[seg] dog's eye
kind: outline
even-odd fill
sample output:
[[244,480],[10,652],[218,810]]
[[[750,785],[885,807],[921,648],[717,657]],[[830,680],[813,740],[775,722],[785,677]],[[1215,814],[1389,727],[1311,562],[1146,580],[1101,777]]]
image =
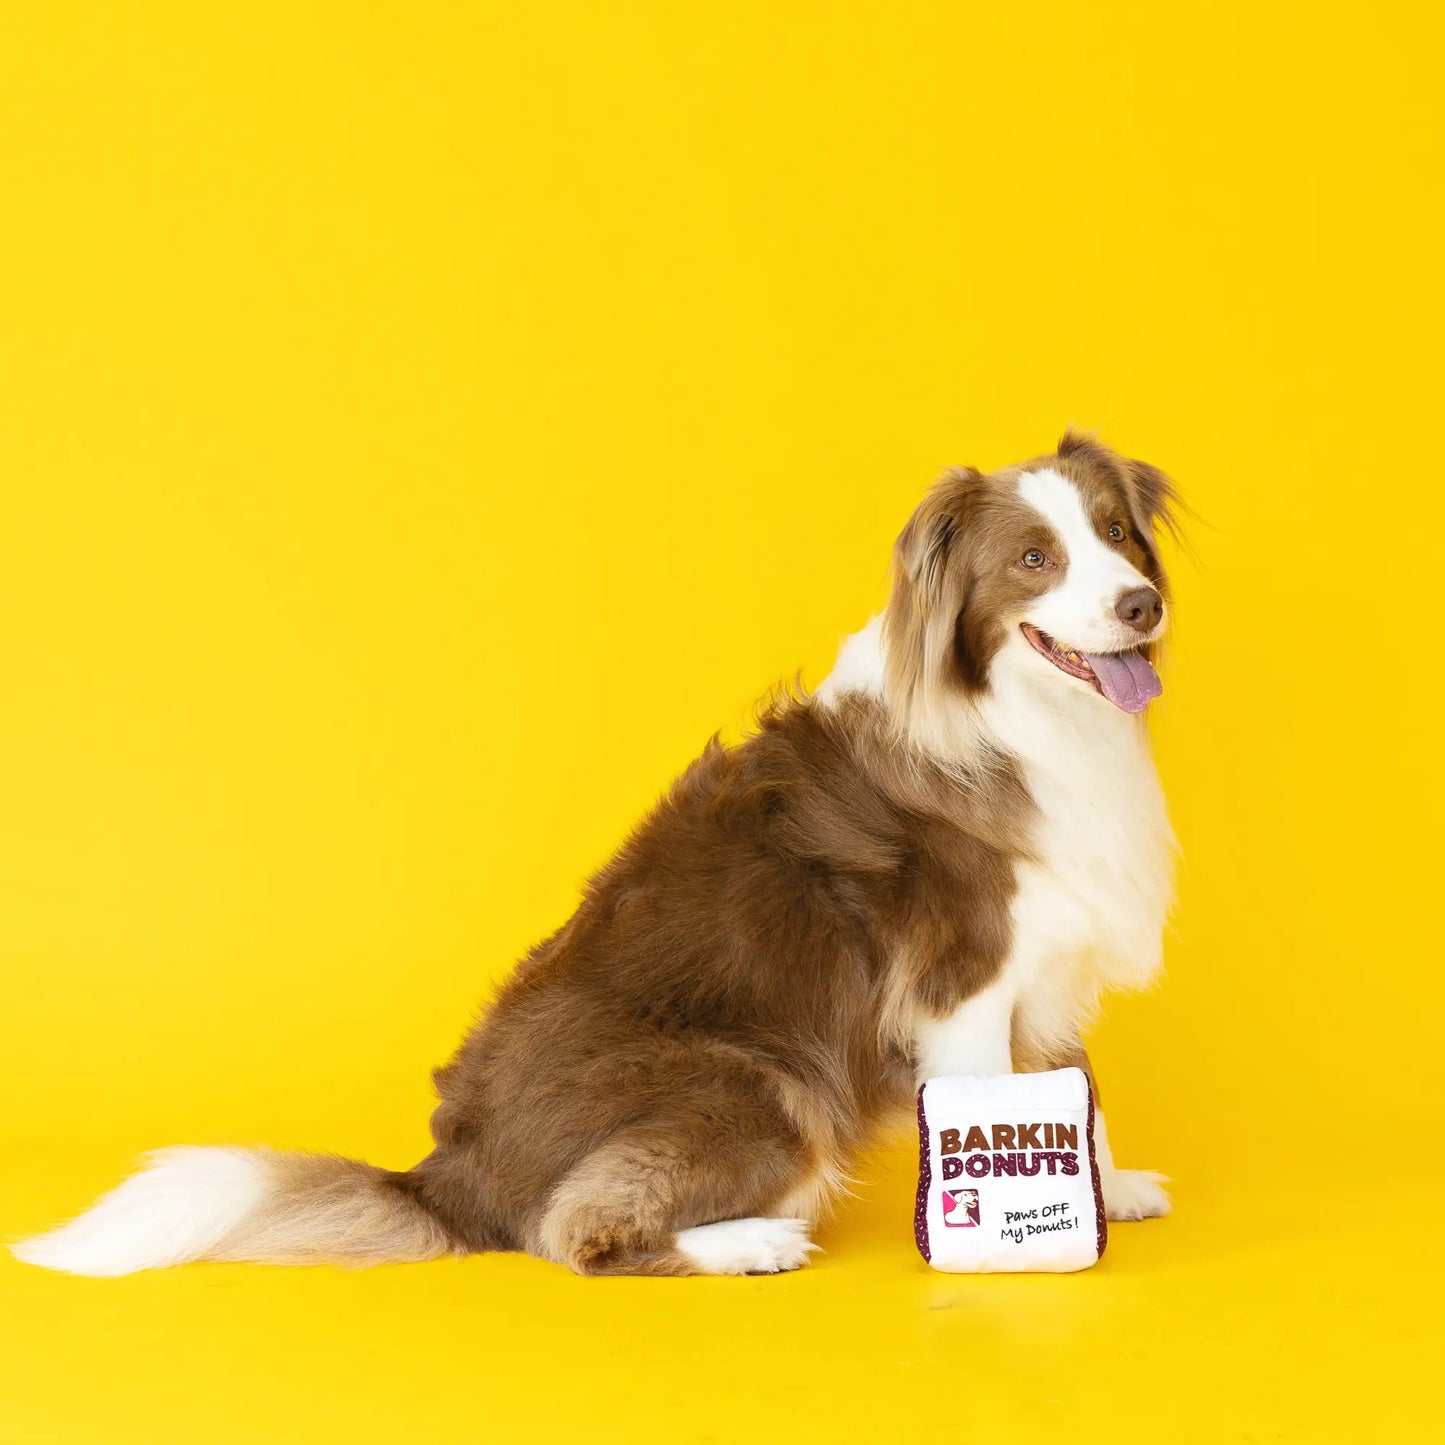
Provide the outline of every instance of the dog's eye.
[[1125,535],[1122,527],[1118,523],[1110,524],[1107,534],[1110,540],[1115,542],[1122,541]]
[[1020,560],[1026,568],[1035,569],[1043,567],[1048,559],[1039,549],[1029,549]]

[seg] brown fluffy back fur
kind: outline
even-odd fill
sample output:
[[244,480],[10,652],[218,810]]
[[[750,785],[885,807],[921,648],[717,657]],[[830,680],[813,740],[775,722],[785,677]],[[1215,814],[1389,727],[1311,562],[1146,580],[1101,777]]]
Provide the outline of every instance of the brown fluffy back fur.
[[[839,1177],[873,1126],[912,1094],[911,1063],[894,1022],[901,1005],[944,1014],[995,975],[1008,948],[1007,902],[1031,804],[1006,762],[975,778],[945,771],[900,745],[880,704],[848,698],[837,711],[792,698],[765,715],[756,735],[734,749],[711,745],[593,883],[572,921],[527,958],[453,1061],[435,1076],[443,1100],[433,1119],[437,1150],[411,1174],[423,1199],[469,1249],[525,1248],[556,1255],[557,1227],[545,1217],[565,1179],[591,1162],[615,1198],[618,1182],[665,1161],[669,1176],[687,1175],[685,1199],[666,1199],[651,1245],[676,1229],[733,1215],[787,1212]],[[738,1152],[747,1153],[748,1183],[738,1183]]]

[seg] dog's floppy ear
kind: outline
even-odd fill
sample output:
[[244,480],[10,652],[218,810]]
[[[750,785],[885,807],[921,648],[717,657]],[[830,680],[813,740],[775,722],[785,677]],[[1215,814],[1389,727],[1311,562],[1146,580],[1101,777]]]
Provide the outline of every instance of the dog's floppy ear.
[[906,580],[930,599],[938,597],[941,593],[947,561],[962,531],[969,493],[977,484],[980,475],[971,468],[951,469],[930,491],[915,511],[895,543],[894,554],[894,586]]
[[897,539],[894,549],[894,581],[908,579],[931,596],[941,595],[947,562],[961,538],[983,477],[975,468],[961,467],[948,470],[926,495]]
[[1150,558],[1150,570],[1159,574],[1152,580],[1163,582],[1163,570],[1158,554],[1158,541],[1163,532],[1180,541],[1178,519],[1180,511],[1186,511],[1173,482],[1163,471],[1149,463],[1124,457],[1090,434],[1078,432],[1070,427],[1058,443],[1059,457],[1089,462],[1119,478],[1123,485],[1138,538]]
[[1176,536],[1178,531],[1178,515],[1181,505],[1178,492],[1173,482],[1157,466],[1135,459],[1123,459],[1131,498],[1139,514],[1139,518],[1156,538],[1162,530]]
[[1145,573],[1158,590],[1167,597],[1171,596],[1168,576],[1160,555],[1159,539],[1165,532],[1177,542],[1181,540],[1178,523],[1178,514],[1182,505],[1173,482],[1156,466],[1136,459],[1120,458],[1126,480],[1126,489],[1137,535],[1145,553]]
[[954,566],[981,477],[973,468],[958,468],[945,474],[919,505],[895,543],[890,596],[886,619],[888,692],[905,711],[935,690],[955,646],[955,629],[966,598],[966,581],[959,566]]

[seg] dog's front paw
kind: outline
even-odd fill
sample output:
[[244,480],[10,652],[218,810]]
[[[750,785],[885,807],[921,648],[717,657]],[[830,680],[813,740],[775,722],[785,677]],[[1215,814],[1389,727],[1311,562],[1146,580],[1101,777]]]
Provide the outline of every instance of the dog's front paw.
[[1101,1185],[1107,1218],[1111,1221],[1129,1221],[1162,1216],[1171,1210],[1171,1200],[1162,1185],[1168,1181],[1168,1176],[1152,1171],[1107,1169],[1101,1172]]

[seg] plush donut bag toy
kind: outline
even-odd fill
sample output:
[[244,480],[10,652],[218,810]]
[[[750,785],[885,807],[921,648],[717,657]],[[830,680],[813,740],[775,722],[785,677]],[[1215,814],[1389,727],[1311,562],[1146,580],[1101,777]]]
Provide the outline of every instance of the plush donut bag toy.
[[1079,1068],[1051,1072],[980,1077],[941,1077],[928,1080],[919,1090],[920,1176],[915,1213],[915,1235],[920,1252],[933,1268],[947,1272],[1070,1272],[1093,1266],[1104,1252],[1108,1233],[1093,1140],[1093,1104],[1087,1078]]

